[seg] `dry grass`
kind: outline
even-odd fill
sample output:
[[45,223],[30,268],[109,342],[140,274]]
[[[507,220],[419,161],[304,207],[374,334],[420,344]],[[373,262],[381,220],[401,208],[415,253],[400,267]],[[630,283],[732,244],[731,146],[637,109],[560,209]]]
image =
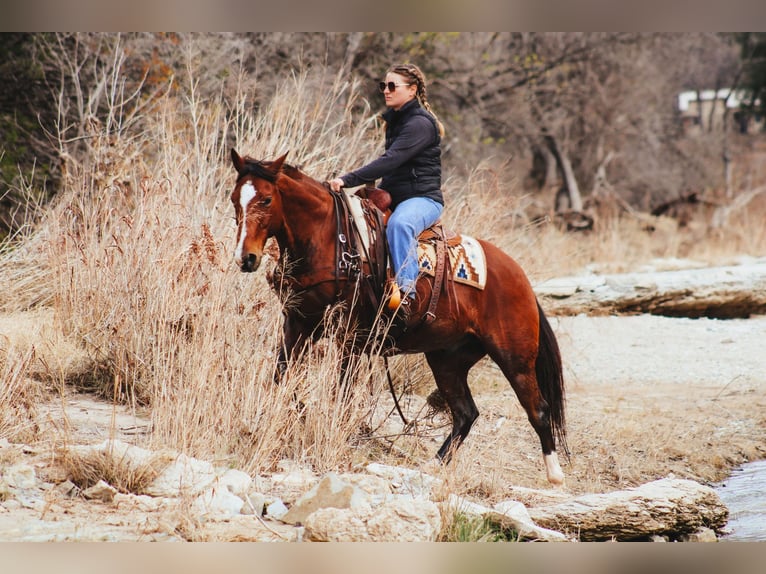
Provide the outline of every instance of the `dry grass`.
[[[445,419],[421,417],[412,433],[383,427],[391,407],[379,362],[355,364],[356,383],[342,391],[338,385],[338,347],[323,343],[310,351],[306,361],[292,366],[282,386],[272,384],[280,321],[280,306],[261,274],[243,275],[231,263],[234,229],[228,198],[234,179],[227,157],[231,140],[241,153],[270,159],[290,150],[290,160],[321,180],[378,154],[381,137],[372,120],[360,122],[350,111],[360,103],[354,86],[320,74],[290,77],[268,106],[256,112],[223,101],[199,101],[191,75],[184,99],[162,98],[142,117],[135,131],[98,132],[89,161],[69,160],[66,185],[53,205],[33,210],[40,223],[0,251],[2,260],[0,308],[9,313],[42,306],[51,310],[61,345],[74,345],[75,364],[54,353],[42,373],[35,365],[35,351],[4,350],[1,368],[0,435],[25,440],[35,437],[30,425],[41,382],[54,389],[73,384],[97,391],[106,399],[149,407],[152,429],[147,446],[174,448],[195,456],[226,461],[252,473],[269,471],[283,458],[296,459],[321,471],[353,467],[367,460],[415,461],[431,455],[443,435]],[[763,255],[766,250],[766,206],[757,201],[733,217],[731,227],[710,234],[705,226],[680,232],[664,221],[650,234],[631,215],[601,219],[594,233],[573,236],[547,224],[530,224],[533,201],[522,194],[508,167],[496,168],[483,164],[468,180],[450,179],[445,223],[459,230],[493,241],[517,258],[534,282],[581,271],[593,263],[612,271],[628,270],[659,257],[685,257],[720,263],[741,254]],[[504,414],[520,434],[518,460],[477,471],[504,439],[479,426],[475,432],[479,437],[448,473],[456,491],[497,499],[511,482],[507,477],[523,468],[541,478],[539,446],[517,405],[505,412],[516,399],[503,395]],[[399,383],[415,391],[414,412],[423,414],[423,400],[430,390],[430,376],[420,360],[406,357],[392,362]],[[486,365],[474,376],[476,391],[499,394],[509,392]],[[639,479],[642,468],[616,465],[603,484]],[[671,430],[651,434],[654,442],[646,448],[666,459]],[[600,436],[605,450],[617,428],[598,428],[599,420],[578,423],[597,427],[574,431]],[[83,484],[108,472],[104,461],[83,465]],[[591,470],[581,467],[574,472],[586,476]],[[117,467],[111,475],[131,475]],[[525,483],[539,486],[539,477]],[[128,491],[137,488],[129,477]]]
[[80,454],[70,449],[61,449],[58,454],[57,461],[69,480],[79,488],[85,490],[102,480],[109,484],[122,493],[143,494],[145,490],[172,460],[159,454],[145,463],[137,464],[133,461],[115,456],[112,452],[96,451],[86,454]]

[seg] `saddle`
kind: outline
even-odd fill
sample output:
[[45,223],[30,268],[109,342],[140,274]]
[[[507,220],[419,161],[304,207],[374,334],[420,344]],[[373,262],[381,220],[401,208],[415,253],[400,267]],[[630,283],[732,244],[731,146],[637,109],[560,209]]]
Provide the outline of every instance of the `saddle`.
[[[354,211],[353,202],[350,210],[363,243],[369,245],[368,254],[370,268],[373,272],[375,303],[379,306],[383,298],[386,287],[392,280],[393,273],[388,263],[388,248],[385,239],[385,226],[391,213],[391,197],[388,192],[371,184],[367,184],[354,194],[361,199],[361,216]],[[427,311],[421,318],[422,323],[429,324],[436,319],[435,311],[443,288],[450,275],[446,272],[450,259],[446,256],[447,246],[458,245],[461,241],[460,235],[445,229],[439,221],[419,234],[418,241],[432,244],[436,254],[436,261],[433,286]]]

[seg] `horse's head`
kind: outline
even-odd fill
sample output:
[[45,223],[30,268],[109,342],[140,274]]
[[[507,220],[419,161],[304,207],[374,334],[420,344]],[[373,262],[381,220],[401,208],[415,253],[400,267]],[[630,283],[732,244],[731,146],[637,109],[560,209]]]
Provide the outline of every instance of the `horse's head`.
[[236,184],[231,196],[237,224],[237,244],[234,259],[244,273],[255,271],[260,265],[266,240],[278,231],[282,223],[281,198],[276,182],[287,154],[271,162],[261,161],[240,157],[234,149],[231,149],[231,158],[238,175]]

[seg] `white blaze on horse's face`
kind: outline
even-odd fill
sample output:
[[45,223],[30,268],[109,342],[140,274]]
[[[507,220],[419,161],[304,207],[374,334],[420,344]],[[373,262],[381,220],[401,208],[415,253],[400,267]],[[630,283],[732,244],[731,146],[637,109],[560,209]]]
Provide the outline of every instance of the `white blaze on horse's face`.
[[247,234],[247,214],[249,203],[257,196],[257,191],[253,184],[248,181],[241,186],[240,191],[239,203],[241,210],[240,234],[235,252],[235,260],[239,265],[242,261],[244,244]]

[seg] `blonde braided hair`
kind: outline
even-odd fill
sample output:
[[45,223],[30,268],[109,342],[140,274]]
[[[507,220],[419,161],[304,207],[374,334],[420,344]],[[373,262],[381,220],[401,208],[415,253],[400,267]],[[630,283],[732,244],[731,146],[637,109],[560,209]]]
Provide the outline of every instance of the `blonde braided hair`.
[[416,96],[422,107],[432,115],[437,124],[440,136],[444,136],[445,132],[445,128],[431,107],[427,98],[426,83],[425,76],[418,66],[411,64],[400,64],[391,67],[386,73],[394,73],[404,77],[417,86]]

